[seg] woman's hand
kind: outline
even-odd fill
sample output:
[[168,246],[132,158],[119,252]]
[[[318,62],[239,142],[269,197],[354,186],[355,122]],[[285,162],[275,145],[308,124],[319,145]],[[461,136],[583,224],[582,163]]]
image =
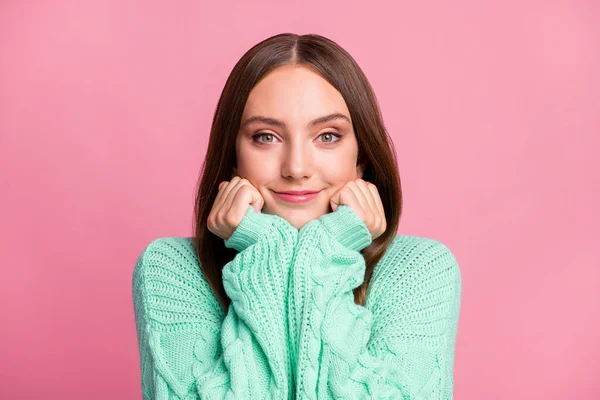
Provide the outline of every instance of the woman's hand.
[[221,238],[226,240],[230,237],[238,226],[248,210],[248,205],[252,205],[257,212],[261,211],[264,204],[264,200],[259,191],[246,179],[235,175],[230,182],[224,181],[219,184],[219,191],[215,200],[207,221],[207,227],[212,233]]
[[384,209],[377,189],[375,185],[362,179],[358,179],[353,181],[349,181],[338,191],[330,198],[330,204],[333,211],[337,209],[339,205],[346,205],[352,208],[355,213],[361,218],[369,230],[373,240],[385,232],[387,225]]

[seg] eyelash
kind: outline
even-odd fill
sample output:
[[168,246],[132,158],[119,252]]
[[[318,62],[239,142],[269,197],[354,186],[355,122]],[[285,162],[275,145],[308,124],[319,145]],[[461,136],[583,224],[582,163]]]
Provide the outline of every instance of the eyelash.
[[[339,139],[331,142],[322,142],[329,146],[334,144],[338,142],[343,135],[333,132],[325,132],[321,134],[320,133],[319,137],[324,135],[329,134],[337,138]],[[271,143],[268,143],[262,142],[257,140],[258,137],[265,136],[271,136],[275,137],[275,135],[270,133],[258,133],[254,135],[253,134],[252,139],[256,142],[260,144],[258,145],[267,145]]]

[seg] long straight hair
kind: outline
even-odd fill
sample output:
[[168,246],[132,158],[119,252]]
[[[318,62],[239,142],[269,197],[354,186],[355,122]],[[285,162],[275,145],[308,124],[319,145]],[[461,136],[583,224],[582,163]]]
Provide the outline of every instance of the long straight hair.
[[217,299],[226,312],[230,302],[222,283],[222,268],[235,257],[237,251],[225,247],[224,240],[215,235],[207,229],[207,220],[217,195],[219,182],[231,180],[233,168],[237,166],[235,144],[245,104],[252,89],[264,76],[276,68],[285,65],[300,65],[310,68],[318,73],[342,94],[349,111],[359,148],[357,164],[363,166],[363,180],[373,183],[378,189],[385,212],[387,225],[386,231],[360,252],[365,260],[366,269],[363,283],[354,290],[355,304],[365,305],[368,286],[375,267],[396,235],[402,209],[402,194],[395,150],[391,139],[386,131],[376,97],[365,75],[350,54],[332,40],[316,34],[299,35],[290,33],[282,33],[263,40],[246,52],[234,67],[227,80],[217,105],[212,123],[206,157],[203,164],[195,204],[195,218],[193,243],[201,268]]

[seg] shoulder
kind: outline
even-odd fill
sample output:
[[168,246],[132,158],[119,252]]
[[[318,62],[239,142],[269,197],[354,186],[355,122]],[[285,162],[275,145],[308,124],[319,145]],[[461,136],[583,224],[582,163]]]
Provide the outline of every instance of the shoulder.
[[374,299],[390,298],[389,294],[395,294],[402,297],[413,296],[423,296],[434,293],[448,300],[456,300],[460,297],[461,287],[461,274],[457,259],[448,247],[435,239],[398,234],[394,239],[375,268],[372,275],[370,293]]
[[178,283],[191,282],[196,283],[204,279],[203,275],[190,238],[178,237],[165,237],[155,239],[146,246],[138,257],[134,270],[134,284],[137,279],[143,279],[149,281],[155,279],[171,277],[172,283]]
[[139,266],[159,264],[163,266],[165,261],[169,264],[199,264],[190,238],[184,237],[161,237],[153,240],[145,246],[138,258],[136,269]]
[[157,328],[172,329],[192,324],[197,319],[211,318],[216,322],[222,318],[222,312],[218,302],[203,273],[190,237],[164,237],[153,240],[146,246],[138,257],[133,272],[132,286],[134,300],[136,307],[144,307]]
[[397,234],[379,263],[382,264],[380,269],[381,273],[405,272],[406,273],[413,272],[419,275],[436,274],[446,271],[455,278],[460,278],[460,271],[458,262],[452,251],[443,243],[434,239],[422,237]]

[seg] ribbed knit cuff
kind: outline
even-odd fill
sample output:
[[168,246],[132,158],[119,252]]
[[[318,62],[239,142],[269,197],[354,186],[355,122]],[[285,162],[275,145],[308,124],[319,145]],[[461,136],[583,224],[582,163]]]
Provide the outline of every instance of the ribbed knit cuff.
[[234,248],[240,252],[256,242],[263,232],[272,225],[273,221],[272,216],[268,214],[259,213],[254,210],[253,206],[250,205],[239,225],[230,237],[224,241],[226,248]]
[[334,212],[326,214],[320,217],[319,220],[326,230],[344,246],[352,250],[359,251],[371,244],[372,240],[371,235],[366,225],[354,211],[351,207],[344,205],[340,205]]

